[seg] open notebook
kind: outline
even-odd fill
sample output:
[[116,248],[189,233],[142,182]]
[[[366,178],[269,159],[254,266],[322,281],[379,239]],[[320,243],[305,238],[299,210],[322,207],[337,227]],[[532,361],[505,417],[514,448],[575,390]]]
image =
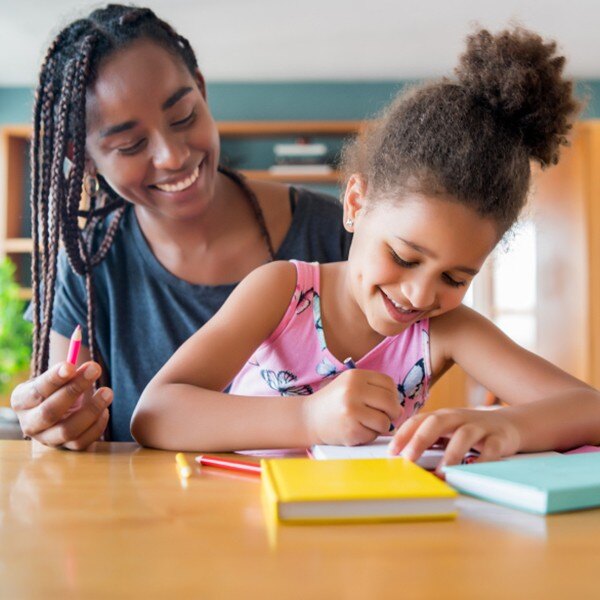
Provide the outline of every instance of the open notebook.
[[[391,436],[381,436],[369,444],[357,446],[317,445],[312,446],[310,452],[313,458],[321,460],[355,458],[359,459],[382,458],[390,458],[388,451],[388,445],[392,438]],[[434,470],[437,466],[442,457],[444,452],[444,448],[432,448],[424,452],[417,462],[418,465],[427,470]]]
[[[391,436],[379,436],[376,440],[367,445],[355,446],[315,445],[311,447],[310,452],[313,458],[321,460],[337,459],[360,458],[366,459],[371,458],[390,458],[388,451],[388,445],[392,438]],[[435,470],[443,456],[444,452],[444,445],[436,446],[425,451],[416,463],[423,468],[429,470]],[[530,454],[520,454],[504,460],[509,460],[534,457],[558,455],[559,453],[550,451],[549,452]],[[463,462],[470,462],[469,459],[477,458],[478,454],[474,449],[464,457]]]

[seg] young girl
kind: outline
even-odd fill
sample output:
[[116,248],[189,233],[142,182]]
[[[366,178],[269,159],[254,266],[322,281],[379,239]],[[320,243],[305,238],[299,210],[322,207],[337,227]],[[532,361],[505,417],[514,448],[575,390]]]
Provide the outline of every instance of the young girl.
[[[483,30],[470,37],[454,81],[446,79],[416,88],[395,100],[381,120],[346,152],[347,183],[343,199],[345,227],[354,234],[348,261],[325,265],[279,261],[258,269],[246,278],[214,318],[181,347],[145,389],[132,420],[132,435],[143,444],[172,449],[223,451],[244,448],[307,446],[316,443],[355,445],[366,443],[398,426],[389,450],[415,459],[439,437],[451,437],[443,462],[454,465],[473,446],[485,461],[521,451],[556,449],[600,441],[600,393],[512,342],[489,321],[461,304],[469,285],[497,243],[517,218],[528,193],[531,159],[545,166],[555,163],[577,109],[570,82],[561,77],[565,58],[555,56],[555,45],[524,29],[492,34]],[[455,363],[510,406],[493,411],[458,409],[419,414],[431,386]]]

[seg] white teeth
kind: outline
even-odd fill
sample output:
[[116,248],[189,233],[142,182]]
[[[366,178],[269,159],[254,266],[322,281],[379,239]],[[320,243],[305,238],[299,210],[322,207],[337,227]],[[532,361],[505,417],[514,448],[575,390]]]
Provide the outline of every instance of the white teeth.
[[414,312],[413,310],[404,308],[398,303],[394,300],[386,293],[384,292],[386,296],[394,306],[397,309],[405,313],[409,313]]
[[198,178],[199,174],[199,167],[196,168],[192,174],[183,180],[177,183],[173,184],[156,184],[155,187],[162,191],[171,193],[175,192],[179,192],[184,190],[191,186]]

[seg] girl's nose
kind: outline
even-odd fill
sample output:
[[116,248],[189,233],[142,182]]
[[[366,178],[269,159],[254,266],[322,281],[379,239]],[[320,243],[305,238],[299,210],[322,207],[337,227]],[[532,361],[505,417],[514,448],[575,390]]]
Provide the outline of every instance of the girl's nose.
[[154,166],[158,169],[162,169],[166,170],[175,171],[182,169],[186,164],[190,156],[190,150],[185,140],[179,139],[174,135],[169,137],[164,137],[156,142],[153,157]]
[[412,308],[417,309],[427,309],[433,305],[435,301],[435,285],[431,281],[420,278],[412,278],[403,282],[401,288],[402,295],[411,303]]

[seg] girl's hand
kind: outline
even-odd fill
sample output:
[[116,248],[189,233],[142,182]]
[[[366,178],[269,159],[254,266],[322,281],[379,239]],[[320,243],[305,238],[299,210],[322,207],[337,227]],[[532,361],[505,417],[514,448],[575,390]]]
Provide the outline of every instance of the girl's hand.
[[356,445],[372,442],[378,435],[389,434],[390,425],[399,421],[403,410],[399,402],[396,384],[388,375],[360,369],[353,369],[344,372],[322,389],[305,399],[305,407],[306,423],[310,438],[321,444],[342,445]]
[[[66,362],[58,363],[35,379],[23,383],[16,387],[11,396],[11,406],[16,413],[23,433],[45,445],[56,447],[60,446],[73,450],[84,450],[101,437],[108,422],[108,407],[112,401],[112,389],[104,387],[91,394],[93,383],[101,376],[101,368],[99,364],[89,361],[77,368]],[[70,409],[82,398],[81,408],[70,414]]]
[[512,455],[519,451],[521,444],[520,434],[517,428],[505,414],[504,410],[443,409],[430,413],[422,413],[407,420],[399,429],[390,443],[390,454],[395,455],[401,452],[403,456],[413,461],[417,460],[425,450],[435,443],[441,437],[450,438],[442,460],[436,471],[440,472],[443,466],[460,464],[463,458],[472,447],[480,452],[478,462],[497,460],[502,457]]

